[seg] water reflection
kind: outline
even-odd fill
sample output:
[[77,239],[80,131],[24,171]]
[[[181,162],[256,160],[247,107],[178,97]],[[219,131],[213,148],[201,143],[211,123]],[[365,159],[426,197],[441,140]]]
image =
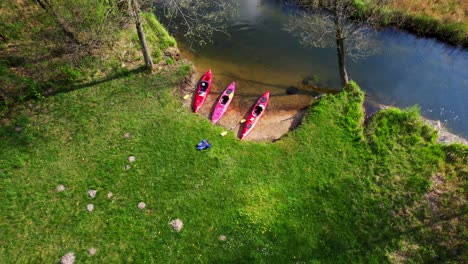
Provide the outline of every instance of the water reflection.
[[[197,48],[196,53],[187,49],[182,39],[178,40],[184,56],[192,60],[200,71],[212,68],[214,76],[214,92],[221,92],[232,80],[237,82],[238,107],[248,107],[265,89],[271,89],[272,98],[270,106],[277,109],[299,109],[310,103],[315,91],[304,83],[308,83],[324,88],[338,89],[340,85],[338,73],[335,49],[304,48],[299,44],[298,40],[281,29],[290,17],[290,7],[273,0],[240,0],[240,16],[229,27],[230,39],[223,35],[216,36],[214,45]],[[352,79],[358,82],[371,98],[381,103],[403,107],[411,106],[416,104],[420,105],[422,114],[428,118],[442,120],[456,133],[468,138],[468,61],[468,51],[449,47],[431,39],[422,39],[408,33],[385,30],[377,34],[378,39],[384,44],[382,53],[358,62],[348,61],[348,70]],[[299,88],[299,95],[286,95],[286,89],[292,86]]]

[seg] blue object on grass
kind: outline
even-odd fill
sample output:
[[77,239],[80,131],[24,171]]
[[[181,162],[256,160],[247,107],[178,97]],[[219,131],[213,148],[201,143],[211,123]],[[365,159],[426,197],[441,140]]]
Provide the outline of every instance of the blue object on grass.
[[204,139],[199,143],[197,144],[196,148],[199,150],[203,150],[211,147],[211,144],[205,139]]

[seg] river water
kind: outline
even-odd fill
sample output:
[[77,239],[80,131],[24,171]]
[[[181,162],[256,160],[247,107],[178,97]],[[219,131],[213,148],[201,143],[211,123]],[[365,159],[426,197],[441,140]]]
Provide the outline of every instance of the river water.
[[[234,105],[244,112],[266,90],[271,90],[271,100],[269,108],[279,110],[301,109],[309,105],[318,92],[329,91],[338,91],[340,86],[336,53],[336,49],[307,48],[302,46],[296,37],[283,30],[283,26],[291,17],[291,7],[272,0],[240,0],[240,17],[231,23],[228,30],[230,37],[220,35],[216,37],[213,44],[196,48],[192,51],[183,39],[177,39],[183,56],[195,63],[199,76],[209,68],[213,71],[214,81],[212,93],[219,94],[231,81],[236,81],[237,87]],[[419,104],[423,116],[430,119],[439,120],[453,133],[468,138],[468,51],[445,45],[433,39],[419,38],[409,33],[387,29],[376,33],[376,38],[381,44],[381,53],[356,62],[347,59],[347,67],[350,78],[357,82],[371,100],[386,105],[390,105],[404,108]],[[297,95],[287,95],[286,90],[292,86],[299,88]]]

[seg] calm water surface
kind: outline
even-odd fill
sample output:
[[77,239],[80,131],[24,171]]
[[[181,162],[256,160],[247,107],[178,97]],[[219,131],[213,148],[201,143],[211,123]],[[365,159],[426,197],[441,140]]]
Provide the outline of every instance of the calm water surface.
[[[317,94],[317,89],[304,85],[304,79],[317,86],[337,90],[340,86],[335,49],[306,48],[300,45],[297,38],[281,29],[291,16],[291,8],[272,0],[241,0],[240,18],[233,21],[229,28],[230,37],[217,36],[214,44],[191,50],[183,39],[179,39],[179,46],[184,56],[194,62],[199,72],[199,76],[210,67],[213,71],[214,79],[213,93],[220,93],[232,80],[237,82],[236,101],[232,103],[244,111],[267,89],[271,90],[272,97],[269,108],[278,109],[300,109],[310,104],[313,96]],[[435,40],[418,38],[411,34],[389,30],[378,32],[376,36],[381,43],[381,53],[357,62],[347,60],[347,66],[350,77],[358,83],[372,100],[382,104],[403,107],[419,105],[423,116],[443,122],[453,132],[468,139],[468,51],[447,46]],[[286,95],[286,89],[291,86],[299,87],[298,95]]]

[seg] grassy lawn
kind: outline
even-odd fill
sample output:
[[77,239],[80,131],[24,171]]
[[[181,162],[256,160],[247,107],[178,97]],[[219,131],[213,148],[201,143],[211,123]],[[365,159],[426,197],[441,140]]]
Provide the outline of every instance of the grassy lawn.
[[[402,231],[408,226],[402,213],[418,201],[431,188],[430,177],[438,172],[457,179],[465,168],[448,164],[443,147],[434,143],[433,132],[418,121],[417,114],[395,110],[374,119],[367,130],[363,131],[362,93],[353,85],[340,94],[326,96],[312,108],[300,128],[276,143],[260,143],[237,140],[232,133],[221,138],[221,127],[211,125],[208,120],[187,111],[178,99],[176,87],[189,70],[189,66],[180,66],[171,71],[155,75],[136,73],[120,78],[99,82],[88,87],[18,107],[16,116],[0,127],[0,197],[1,263],[55,263],[67,252],[74,252],[78,262],[114,263],[123,262],[177,263],[231,263],[388,262],[399,245],[415,235]],[[434,244],[419,244],[418,259],[437,260],[445,251]],[[213,147],[205,151],[197,151],[194,146],[203,138],[208,139]],[[177,234],[168,223],[177,217],[183,221],[185,227]],[[125,169],[130,155],[137,157],[129,170]],[[92,189],[98,190],[96,198],[90,198],[87,192]],[[90,247],[98,249],[95,257],[87,254]],[[89,213],[85,207],[90,203],[94,204],[95,210]],[[144,211],[137,208],[139,201],[146,204]],[[56,190],[60,184],[66,187],[61,193]],[[219,235],[226,235],[226,241],[219,241]],[[410,243],[417,244],[422,240],[415,239]],[[106,198],[110,191],[114,197]],[[458,257],[449,255],[446,260]]]

